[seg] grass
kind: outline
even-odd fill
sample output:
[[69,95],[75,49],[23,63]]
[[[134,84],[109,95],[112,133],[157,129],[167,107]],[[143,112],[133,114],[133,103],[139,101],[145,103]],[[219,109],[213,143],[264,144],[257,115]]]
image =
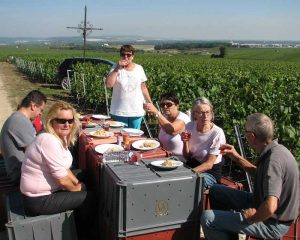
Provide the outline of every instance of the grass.
[[227,54],[226,58],[234,59],[247,60],[262,60],[279,61],[283,61],[300,62],[300,48],[230,48],[228,49],[227,50]]
[[[300,62],[300,48],[227,48],[227,53],[226,58],[230,59],[249,60],[264,60],[277,61]],[[6,61],[8,56],[26,56],[30,55],[39,57],[46,56],[50,58],[53,57],[53,58],[60,57],[62,58],[78,56],[83,56],[83,50],[52,49],[47,46],[21,46],[17,48],[16,46],[0,46],[0,61]],[[110,59],[117,62],[118,56],[117,52],[107,53],[96,51],[86,51],[86,57],[97,57]],[[185,55],[194,54],[203,55],[203,52],[214,53],[218,53],[219,51],[217,47],[212,49],[203,49],[195,52],[181,52]],[[158,55],[166,55],[166,53],[144,53],[154,57]],[[149,48],[154,46],[144,45],[146,46],[140,45],[136,48],[145,49]],[[136,57],[137,57],[143,53],[138,53]],[[201,57],[210,57],[208,56],[203,56]],[[171,51],[170,54],[174,54]],[[176,53],[173,55],[177,55]]]

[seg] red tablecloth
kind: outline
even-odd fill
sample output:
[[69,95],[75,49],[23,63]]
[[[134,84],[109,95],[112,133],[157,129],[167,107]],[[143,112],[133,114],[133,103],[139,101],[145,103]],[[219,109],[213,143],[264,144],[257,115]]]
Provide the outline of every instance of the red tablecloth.
[[[95,187],[100,186],[100,180],[101,168],[103,164],[103,155],[96,152],[95,149],[96,145],[111,143],[117,143],[117,137],[115,136],[103,139],[91,137],[84,131],[80,131],[79,140],[79,154],[78,158],[79,162],[79,169],[87,170],[89,178],[89,184]],[[170,153],[165,150],[161,148],[156,149],[147,151],[138,151],[140,159],[160,158],[165,157],[171,155]],[[135,136],[131,136],[129,140],[131,144],[135,141],[142,139],[145,139],[145,137],[139,136],[140,137]]]

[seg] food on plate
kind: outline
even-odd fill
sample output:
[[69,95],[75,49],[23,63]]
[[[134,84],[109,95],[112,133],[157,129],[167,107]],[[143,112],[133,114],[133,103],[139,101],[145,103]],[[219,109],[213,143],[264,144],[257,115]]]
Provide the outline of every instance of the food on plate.
[[96,130],[94,133],[95,136],[103,136],[101,137],[107,136],[107,134],[105,130],[103,129],[98,129],[100,130]]
[[171,159],[167,159],[161,164],[162,166],[171,167],[175,165]]
[[139,147],[142,148],[152,148],[156,146],[156,143],[152,141],[144,141],[144,143]]
[[91,121],[89,119],[87,122],[87,125],[94,125],[96,124]]
[[107,148],[108,149],[104,152],[106,153],[117,152],[120,150],[116,147],[111,147]]
[[83,115],[79,114],[81,113],[76,113],[76,117],[81,120],[87,119],[87,117]]

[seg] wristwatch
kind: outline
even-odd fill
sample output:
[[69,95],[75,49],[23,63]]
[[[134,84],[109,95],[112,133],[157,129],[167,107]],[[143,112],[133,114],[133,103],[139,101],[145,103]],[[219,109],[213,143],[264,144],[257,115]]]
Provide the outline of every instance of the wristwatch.
[[160,114],[161,116],[161,112],[158,111],[155,115],[155,117],[159,117]]

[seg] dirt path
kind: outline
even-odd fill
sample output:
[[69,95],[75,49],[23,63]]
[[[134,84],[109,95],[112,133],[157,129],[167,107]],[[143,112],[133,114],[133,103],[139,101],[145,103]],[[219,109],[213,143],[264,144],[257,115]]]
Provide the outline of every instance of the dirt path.
[[14,77],[15,73],[16,72],[13,72],[11,67],[9,64],[5,63],[0,63],[0,129],[2,128],[3,124],[5,121],[13,111],[14,111],[8,98],[7,89],[5,86],[7,81]]
[[[4,62],[0,62],[0,131],[3,125],[3,124],[7,118],[12,112],[16,110],[17,106],[23,98],[29,92],[34,89],[42,91],[47,97],[47,102],[46,107],[44,113],[51,105],[58,100],[64,100],[68,102],[72,100],[69,95],[58,86],[43,83],[33,82],[26,76],[18,71],[15,65]],[[73,106],[76,108],[78,106]]]

